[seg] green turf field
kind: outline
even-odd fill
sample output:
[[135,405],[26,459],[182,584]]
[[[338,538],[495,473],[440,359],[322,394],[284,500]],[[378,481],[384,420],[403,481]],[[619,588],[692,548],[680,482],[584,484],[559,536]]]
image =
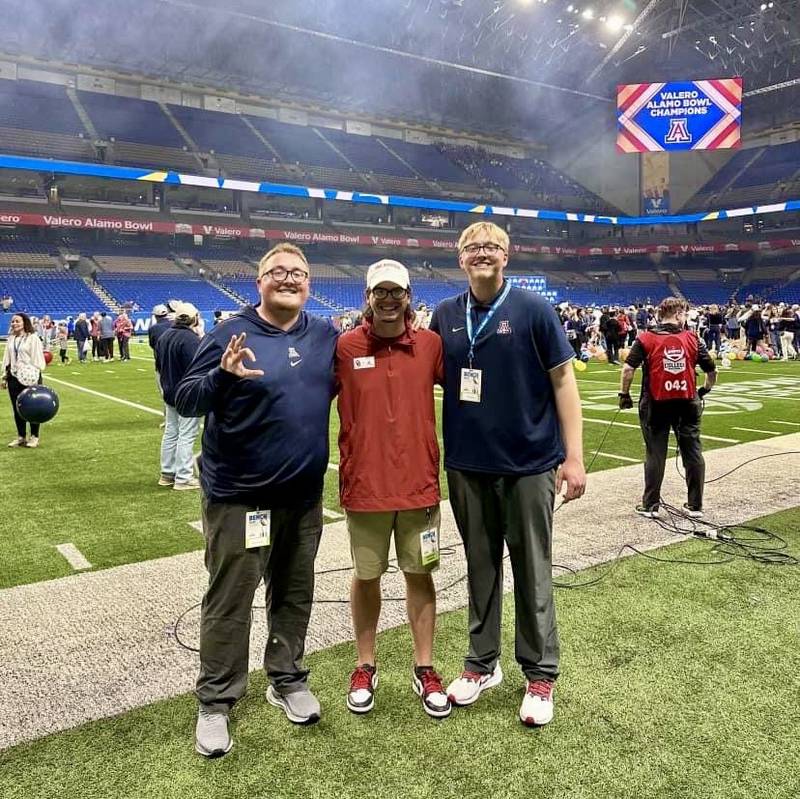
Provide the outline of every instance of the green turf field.
[[[133,360],[127,362],[50,365],[44,378],[60,395],[61,409],[57,417],[43,428],[39,450],[10,450],[4,444],[16,436],[7,397],[0,396],[0,502],[6,521],[0,543],[0,588],[70,575],[74,570],[54,546],[71,541],[96,569],[165,556],[200,548],[202,538],[189,523],[199,519],[199,492],[177,492],[158,487],[160,434],[160,399],[155,386],[151,354],[145,343],[132,345]],[[732,369],[721,372],[719,385],[708,398],[703,427],[704,445],[708,449],[800,431],[800,362],[761,364],[737,361]],[[642,461],[643,448],[635,411],[621,412],[609,432],[608,424],[615,414],[620,368],[592,362],[578,377],[584,405],[586,462],[596,471]],[[324,503],[330,521],[339,518],[336,438],[339,424],[334,410],[331,423],[331,464],[326,477]],[[632,491],[631,504],[635,504],[638,486]],[[441,406],[441,394],[437,391],[437,412]]]
[[[234,750],[222,760],[207,761],[193,754],[194,698],[186,695],[0,752],[0,794],[5,799],[193,799],[203,797],[291,799],[364,797],[453,799],[538,797],[568,799],[795,799],[800,793],[798,674],[799,573],[794,567],[758,565],[742,559],[716,566],[665,564],[638,556],[620,562],[611,574],[590,589],[557,591],[562,643],[562,677],[556,693],[556,718],[546,729],[528,730],[516,719],[523,683],[513,661],[513,602],[505,604],[503,664],[507,678],[471,708],[457,710],[441,723],[427,718],[410,688],[410,634],[405,626],[380,635],[378,646],[381,677],[374,713],[359,718],[345,710],[346,679],[352,664],[352,645],[346,644],[309,656],[313,686],[323,705],[323,720],[313,728],[295,728],[263,699],[264,674],[252,674],[249,694],[233,713]],[[463,610],[440,616],[437,644],[442,672],[449,677],[459,672],[467,621]],[[800,555],[800,511],[792,509],[760,522],[785,538],[793,554]],[[713,558],[708,542],[692,541],[660,550],[656,557],[689,560]],[[608,571],[606,564],[579,575],[581,581]]]

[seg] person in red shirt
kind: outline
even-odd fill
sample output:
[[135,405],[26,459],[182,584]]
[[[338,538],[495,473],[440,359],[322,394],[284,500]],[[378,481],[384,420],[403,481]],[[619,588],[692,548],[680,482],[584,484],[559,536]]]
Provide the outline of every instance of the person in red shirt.
[[[703,399],[716,382],[715,362],[709,355],[705,344],[694,331],[686,329],[687,305],[684,300],[670,296],[661,301],[658,312],[659,324],[655,330],[640,331],[622,369],[619,403],[620,410],[633,409],[630,390],[635,371],[641,365],[643,373],[639,405],[639,419],[646,450],[644,491],[642,503],[636,507],[636,513],[646,518],[659,518],[661,490],[666,465],[670,429],[674,431],[685,470],[689,501],[682,508],[690,518],[702,518],[705,465],[700,438]],[[705,374],[704,385],[697,389],[696,378],[697,365]]]
[[122,310],[114,323],[114,329],[118,342],[121,361],[130,361],[129,343],[133,330],[133,325],[125,310]]
[[367,272],[366,307],[362,324],[339,337],[336,356],[340,426],[340,502],[346,513],[354,570],[351,591],[351,608],[357,648],[357,666],[351,675],[347,706],[354,713],[368,713],[374,706],[374,693],[378,682],[375,657],[375,638],[381,606],[380,576],[387,570],[390,540],[394,536],[398,565],[406,580],[408,615],[414,641],[415,659],[413,686],[429,716],[440,718],[450,715],[452,705],[432,664],[436,608],[435,590],[431,572],[439,565],[439,450],[436,432],[433,388],[443,380],[442,342],[438,334],[411,326],[409,271],[397,261],[385,259],[373,264]]

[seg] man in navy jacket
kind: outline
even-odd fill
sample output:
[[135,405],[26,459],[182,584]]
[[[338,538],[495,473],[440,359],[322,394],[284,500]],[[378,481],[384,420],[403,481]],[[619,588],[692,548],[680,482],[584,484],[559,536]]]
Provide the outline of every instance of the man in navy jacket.
[[186,373],[200,345],[198,334],[199,313],[193,304],[175,301],[173,322],[158,339],[155,348],[155,363],[165,404],[165,424],[161,448],[161,473],[158,484],[180,490],[199,489],[199,482],[193,476],[193,449],[199,429],[200,420],[195,416],[182,416],[175,407],[175,389]]
[[321,488],[328,461],[328,432],[330,405],[335,392],[333,369],[337,332],[330,322],[308,314],[302,309],[309,295],[309,266],[301,249],[286,242],[275,247],[260,260],[257,283],[261,301],[215,326],[203,340],[191,366],[175,392],[176,407],[181,415],[206,416],[201,461],[202,510],[209,584],[201,607],[200,668],[196,691],[200,706],[196,731],[196,750],[209,758],[225,754],[233,746],[228,727],[228,713],[247,688],[251,604],[259,581],[264,579],[269,627],[264,662],[269,682],[267,701],[281,708],[293,723],[312,724],[320,718],[320,705],[307,686],[308,671],[302,666],[305,638],[313,600],[314,562],[322,530]]

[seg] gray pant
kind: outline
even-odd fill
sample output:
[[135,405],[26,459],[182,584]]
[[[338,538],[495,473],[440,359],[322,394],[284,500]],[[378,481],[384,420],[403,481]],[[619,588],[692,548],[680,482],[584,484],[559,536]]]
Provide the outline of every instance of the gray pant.
[[255,510],[253,506],[211,502],[204,498],[202,504],[203,525],[206,538],[205,560],[210,582],[202,603],[200,641],[200,673],[195,687],[199,703],[208,710],[227,712],[245,694],[247,685],[252,602],[260,580],[264,579],[268,629],[263,666],[271,683],[279,693],[285,694],[304,689],[308,674],[302,663],[314,589],[314,563],[322,531],[321,499],[310,509],[273,509],[271,515],[271,546],[245,550],[245,512]]
[[465,669],[480,673],[491,673],[500,655],[503,588],[503,545],[507,542],[514,578],[515,614],[515,657],[527,679],[557,679],[560,652],[552,582],[552,521],[555,492],[555,470],[536,475],[520,476],[494,475],[448,470],[447,475],[451,505],[464,546],[467,561],[469,601],[469,651],[465,661]]
[[668,453],[669,430],[674,430],[685,471],[688,491],[688,505],[700,510],[703,506],[705,466],[700,438],[701,404],[699,399],[655,401],[644,394],[639,405],[639,418],[646,449],[645,472],[645,485],[642,503],[645,508],[658,507]]

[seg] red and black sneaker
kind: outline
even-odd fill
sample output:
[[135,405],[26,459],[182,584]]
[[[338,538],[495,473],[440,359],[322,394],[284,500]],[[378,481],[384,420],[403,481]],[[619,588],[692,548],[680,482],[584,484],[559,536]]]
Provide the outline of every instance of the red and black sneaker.
[[346,701],[348,709],[354,713],[363,714],[372,710],[374,706],[374,693],[378,683],[378,676],[375,666],[366,663],[356,667],[350,677],[350,686]]
[[439,675],[431,666],[416,667],[413,674],[413,686],[415,691],[420,697],[426,713],[435,718],[444,718],[450,715],[452,708],[452,704],[446,693]]

